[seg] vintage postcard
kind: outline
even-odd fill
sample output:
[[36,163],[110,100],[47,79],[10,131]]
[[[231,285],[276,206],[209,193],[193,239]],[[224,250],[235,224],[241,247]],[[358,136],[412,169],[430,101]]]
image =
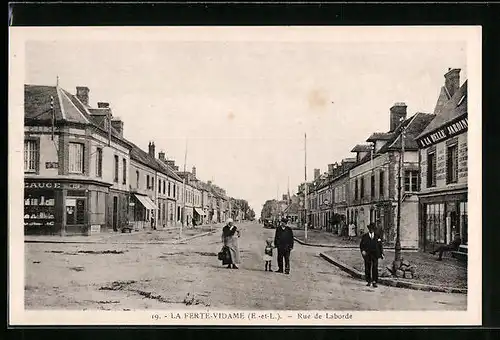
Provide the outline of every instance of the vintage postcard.
[[340,326],[381,325],[481,325],[481,30],[480,26],[293,27],[10,27],[9,35],[9,324],[13,325],[317,325]]

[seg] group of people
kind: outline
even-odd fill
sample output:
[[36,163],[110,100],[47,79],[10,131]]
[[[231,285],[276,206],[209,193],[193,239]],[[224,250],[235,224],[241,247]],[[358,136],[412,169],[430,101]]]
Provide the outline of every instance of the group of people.
[[[280,220],[280,224],[276,229],[274,239],[267,239],[264,250],[263,259],[265,263],[265,271],[272,271],[273,250],[277,248],[277,259],[278,269],[274,272],[289,274],[290,272],[290,254],[294,244],[294,238],[292,229],[288,225],[288,219],[284,218]],[[227,269],[238,269],[240,262],[240,257],[238,239],[241,235],[241,233],[235,225],[233,219],[228,219],[226,224],[222,230],[223,251],[226,251],[228,256],[224,256],[222,261],[223,265],[227,265]]]

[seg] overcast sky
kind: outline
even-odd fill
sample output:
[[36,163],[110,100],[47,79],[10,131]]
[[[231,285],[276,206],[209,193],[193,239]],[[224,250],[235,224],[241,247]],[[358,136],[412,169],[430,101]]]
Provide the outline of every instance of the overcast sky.
[[114,114],[123,120],[125,137],[146,150],[149,141],[155,141],[157,152],[162,150],[182,168],[186,141],[188,145],[187,168],[197,167],[198,178],[205,181],[211,180],[227,190],[229,196],[247,199],[258,215],[265,200],[286,192],[289,181],[292,194],[304,179],[304,133],[307,133],[308,179],[312,178],[314,167],[326,171],[328,164],[353,156],[350,151],[355,144],[364,143],[371,133],[387,131],[389,127],[389,108],[396,102],[406,102],[410,116],[416,112],[432,112],[444,79],[443,75],[450,67],[462,69],[461,82],[467,78],[465,44],[461,42],[363,42],[355,43],[236,41],[80,41],[77,35],[72,41],[31,41],[26,44],[26,84],[55,85],[58,75],[60,86],[75,94],[75,86],[89,86],[92,106],[99,101],[109,102]]

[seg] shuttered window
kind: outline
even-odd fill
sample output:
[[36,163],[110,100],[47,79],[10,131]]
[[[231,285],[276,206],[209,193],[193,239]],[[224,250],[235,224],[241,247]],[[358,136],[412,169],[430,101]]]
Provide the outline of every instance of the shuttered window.
[[35,172],[38,170],[39,156],[39,151],[38,142],[35,140],[25,140],[24,143],[24,168],[25,172]]
[[446,157],[447,165],[447,184],[452,183],[456,183],[458,179],[458,149],[457,144],[453,144],[455,145],[448,146],[447,149],[447,159]]
[[76,143],[70,142],[69,145],[69,172],[72,173],[83,173],[84,167],[84,145],[80,143]]

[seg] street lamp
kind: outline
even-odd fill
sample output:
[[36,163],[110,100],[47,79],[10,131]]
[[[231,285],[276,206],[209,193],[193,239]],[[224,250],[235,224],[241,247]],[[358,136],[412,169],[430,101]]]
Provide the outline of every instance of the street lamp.
[[402,195],[402,186],[401,182],[403,173],[404,162],[405,144],[404,146],[405,140],[405,127],[402,127],[401,138],[401,148],[399,160],[398,183],[398,190],[397,221],[396,230],[395,251],[395,255],[393,265],[393,273],[396,274],[396,269],[400,268],[402,259],[401,252],[400,231],[401,217]]

